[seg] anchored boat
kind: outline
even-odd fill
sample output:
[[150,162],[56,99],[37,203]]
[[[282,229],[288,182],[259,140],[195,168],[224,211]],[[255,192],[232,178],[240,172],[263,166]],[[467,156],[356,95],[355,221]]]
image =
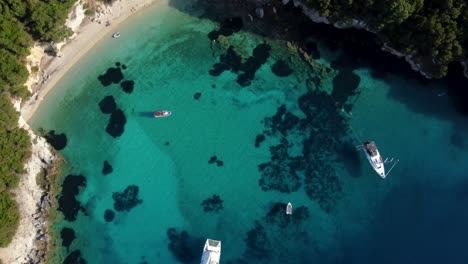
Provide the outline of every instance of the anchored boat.
[[121,32],[115,32],[114,34],[113,32],[112,38],[119,38],[121,36],[120,33]]
[[154,117],[156,118],[160,118],[169,116],[173,113],[171,111],[165,110],[158,110],[160,111],[155,111],[153,114]]
[[286,210],[286,214],[291,215],[292,213],[292,204],[289,202],[287,205]]
[[220,262],[221,248],[221,241],[209,239],[207,239],[205,244],[201,261],[201,264],[219,264]]
[[384,162],[376,146],[375,142],[371,141],[367,141],[363,143],[362,147],[365,153],[367,158],[375,171],[383,178],[385,178],[386,177],[384,165]]

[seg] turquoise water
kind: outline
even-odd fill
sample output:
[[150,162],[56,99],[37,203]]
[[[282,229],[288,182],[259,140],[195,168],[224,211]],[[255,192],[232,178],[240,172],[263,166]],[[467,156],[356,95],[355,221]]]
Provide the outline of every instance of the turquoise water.
[[[69,250],[62,249],[63,258],[77,249],[88,263],[181,263],[169,249],[168,228],[188,231],[189,242],[177,244],[189,263],[198,263],[205,238],[222,240],[222,263],[461,263],[468,257],[463,249],[468,214],[463,210],[467,197],[467,179],[466,120],[454,111],[447,96],[438,97],[441,87],[435,84],[423,84],[397,76],[375,79],[367,68],[353,69],[360,78],[357,96],[352,97],[352,113],[338,112],[329,96],[324,96],[318,113],[323,114],[326,125],[318,123],[292,129],[284,137],[290,145],[287,151],[290,157],[301,156],[304,141],[309,135],[320,140],[334,123],[331,118],[343,121],[346,128],[337,134],[345,149],[344,155],[315,143],[311,151],[314,157],[326,152],[328,158],[317,163],[309,161],[303,163],[322,180],[323,166],[330,166],[341,188],[329,195],[337,197],[329,208],[307,194],[304,170],[298,170],[299,188],[288,193],[275,190],[263,191],[258,182],[262,176],[258,165],[271,161],[270,147],[281,143],[281,133],[263,133],[270,128],[265,118],[274,116],[281,105],[302,120],[306,118],[297,101],[309,91],[305,79],[308,69],[304,63],[289,77],[276,77],[270,69],[277,59],[288,58],[286,45],[280,41],[266,40],[272,48],[271,56],[257,71],[251,85],[242,88],[236,81],[237,75],[227,70],[218,77],[207,74],[218,59],[212,52],[208,33],[219,26],[209,20],[195,18],[169,7],[159,7],[147,10],[119,29],[123,37],[103,41],[78,63],[47,97],[32,121],[32,126],[67,134],[67,146],[61,151],[67,162],[67,173],[85,176],[87,184],[77,195],[83,209],[74,221],[59,220],[55,227],[72,227],[77,235]],[[375,140],[383,156],[400,158],[400,162],[385,181],[373,172],[362,153],[353,151],[360,138]],[[113,95],[117,106],[127,116],[123,134],[115,139],[105,131],[110,115],[100,112],[99,102],[108,95]],[[122,71],[125,80],[133,80],[135,85],[133,93],[124,93],[117,83],[104,87],[97,78],[118,61],[128,67]],[[138,198],[143,201],[128,211],[114,210],[113,193],[122,192],[131,184],[139,187]],[[232,36],[232,43],[242,43],[237,49],[248,55],[265,39],[241,31]],[[289,201],[299,213],[301,205],[308,209],[308,218],[295,213],[289,220],[282,213],[266,216],[275,204]],[[223,200],[223,210],[205,213],[201,202],[215,194]],[[153,119],[150,114],[156,109],[169,109],[174,113],[166,119]],[[327,66],[336,53],[324,49],[320,62]],[[312,192],[328,199],[326,186],[313,186]],[[112,165],[113,171],[105,176],[101,173],[105,159]],[[108,208],[116,212],[112,222],[105,222],[104,213]],[[322,89],[326,91],[333,89],[331,79],[324,79]],[[256,135],[266,134],[266,140],[255,148]],[[223,162],[222,166],[208,162],[213,155]],[[255,220],[263,227],[254,232]],[[193,99],[196,93],[202,94],[198,100]]]

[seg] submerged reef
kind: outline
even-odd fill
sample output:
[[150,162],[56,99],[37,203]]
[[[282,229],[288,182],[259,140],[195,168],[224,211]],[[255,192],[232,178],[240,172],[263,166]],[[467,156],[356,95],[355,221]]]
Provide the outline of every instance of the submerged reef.
[[262,134],[260,134],[256,136],[255,143],[255,147],[258,148],[262,142],[266,139],[264,135]]
[[270,55],[271,48],[267,43],[263,43],[256,46],[253,51],[253,55],[242,62],[241,56],[236,52],[232,46],[229,47],[225,54],[221,55],[219,59],[221,61],[213,65],[213,69],[209,71],[210,75],[215,76],[219,76],[223,71],[229,70],[237,74],[237,83],[242,86],[246,86],[250,85],[255,76],[256,71],[266,62]]
[[287,152],[288,148],[288,143],[286,138],[282,138],[279,145],[270,147],[271,161],[266,163],[260,164],[258,167],[261,174],[261,179],[259,180],[259,184],[263,191],[276,190],[283,193],[289,193],[297,191],[301,185],[300,179],[296,171],[296,159],[289,156]]
[[81,175],[67,175],[62,185],[62,190],[61,195],[58,200],[58,210],[62,212],[64,215],[65,220],[70,221],[75,221],[79,210],[83,209],[80,203],[76,198],[79,193],[79,188],[86,186],[86,179]]
[[338,107],[345,107],[346,110],[349,111],[351,110],[351,105],[345,105],[349,98],[353,96],[358,93],[356,91],[360,83],[360,77],[356,74],[349,68],[345,68],[340,70],[333,80],[333,85],[332,96],[335,101],[338,105]]
[[[262,263],[297,263],[291,261],[289,253],[290,249],[288,245],[294,244],[297,252],[302,252],[308,245],[308,234],[304,230],[305,221],[309,216],[309,211],[307,207],[301,206],[293,209],[292,215],[286,215],[286,203],[276,202],[270,209],[264,217],[260,220],[255,220],[252,228],[246,234],[245,240],[246,248],[242,258],[233,263],[242,263],[246,260],[247,263],[251,263],[251,260],[262,261],[267,261]],[[287,249],[289,254],[284,254],[283,249]]]
[[138,198],[139,187],[135,185],[130,185],[123,191],[125,192],[114,192],[112,196],[114,200],[114,209],[117,211],[129,211],[133,208],[144,201]]
[[[274,190],[285,193],[296,192],[304,181],[304,190],[310,199],[316,201],[324,211],[329,212],[334,208],[342,193],[341,181],[333,168],[336,160],[342,147],[348,145],[346,138],[348,131],[346,121],[330,96],[324,92],[315,90],[302,95],[298,100],[299,109],[305,114],[305,118],[301,118],[289,112],[285,105],[281,105],[273,116],[265,118],[264,122],[265,128],[264,135],[271,137],[279,137],[281,143],[270,147],[271,157],[270,161],[259,165],[261,176],[259,184],[263,191],[269,191]],[[302,149],[300,156],[290,156],[289,152],[293,145],[290,140]],[[354,90],[358,84],[354,77],[350,77],[354,82]],[[344,103],[351,96],[341,96]],[[354,172],[356,168],[346,167]]]
[[110,135],[115,138],[120,136],[122,135],[124,131],[124,127],[126,123],[126,119],[125,115],[123,111],[119,109],[115,109],[117,110],[113,111],[109,120],[108,124],[106,128],[106,132]]
[[106,114],[110,114],[117,109],[116,103],[113,96],[106,96],[100,101],[99,106],[102,113]]
[[83,258],[82,258],[80,250],[75,250],[68,255],[63,262],[63,264],[85,264],[87,263],[85,259]]
[[220,24],[220,28],[218,30],[214,30],[212,31],[208,34],[208,38],[212,41],[216,41],[220,35],[227,36],[229,36],[241,30],[243,26],[243,21],[241,17],[230,17],[232,18],[227,18]]
[[266,231],[259,221],[255,221],[254,226],[251,230],[248,231],[245,240],[246,245],[246,249],[244,255],[249,259],[264,259],[270,257],[271,253],[271,248],[270,243],[267,237]]
[[307,207],[303,206],[298,207],[293,209],[293,214],[289,215],[285,213],[287,204],[286,203],[276,202],[272,207],[265,218],[265,220],[267,223],[276,225],[282,228],[286,228],[289,224],[297,224],[302,221],[309,217],[309,211]]
[[115,215],[114,211],[113,211],[109,209],[107,209],[104,214],[104,218],[106,222],[110,222],[114,220],[112,219],[114,219]]
[[167,231],[167,236],[170,241],[168,247],[168,248],[173,254],[177,260],[183,263],[189,263],[193,262],[197,260],[199,261],[201,257],[201,253],[200,249],[203,249],[204,241],[203,239],[190,237],[187,231],[181,231],[179,234],[175,228],[169,228]]
[[102,85],[106,87],[114,83],[116,84],[123,80],[124,78],[123,74],[120,68],[120,64],[117,65],[117,63],[116,63],[117,67],[112,67],[108,68],[105,74],[101,75],[98,76],[98,80],[100,81]]
[[278,60],[272,67],[272,71],[276,76],[281,77],[286,77],[290,75],[293,71],[290,67],[286,62],[282,60]]
[[220,197],[220,196],[215,194],[210,198],[208,198],[204,200],[201,204],[205,212],[217,212],[223,209],[223,201]]
[[106,159],[103,163],[102,174],[105,175],[112,173],[113,169],[113,168],[107,160]]
[[122,82],[121,81],[120,85],[122,89],[125,93],[132,93],[134,89],[134,81],[132,80],[126,80]]
[[55,132],[56,131],[52,130],[48,132],[47,132],[44,137],[49,144],[57,150],[61,150],[65,148],[67,143],[67,138],[65,134],[63,133],[59,134],[55,134]]
[[220,167],[224,165],[224,162],[218,159],[216,155],[214,155],[211,157],[210,158],[208,162],[209,164],[213,164],[216,163],[218,167]]
[[76,237],[75,234],[74,230],[70,228],[64,227],[61,231],[60,233],[62,241],[62,246],[66,248],[67,250],[68,251],[71,244]]

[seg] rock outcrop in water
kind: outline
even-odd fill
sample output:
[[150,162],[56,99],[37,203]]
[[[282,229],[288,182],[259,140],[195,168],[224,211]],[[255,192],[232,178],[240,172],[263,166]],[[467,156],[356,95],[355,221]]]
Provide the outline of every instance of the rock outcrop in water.
[[79,193],[79,189],[86,186],[86,179],[81,175],[67,175],[62,185],[62,190],[61,195],[58,200],[58,210],[62,212],[64,215],[65,220],[70,221],[75,221],[79,210],[83,208],[80,203],[76,198]]
[[51,130],[44,135],[44,137],[49,144],[57,150],[61,150],[65,148],[67,143],[67,138],[65,134],[63,133],[59,134],[55,134],[55,130]]
[[62,242],[62,246],[66,248],[67,250],[68,251],[71,244],[76,237],[75,234],[74,230],[70,228],[64,227],[61,231],[60,235],[61,235]]

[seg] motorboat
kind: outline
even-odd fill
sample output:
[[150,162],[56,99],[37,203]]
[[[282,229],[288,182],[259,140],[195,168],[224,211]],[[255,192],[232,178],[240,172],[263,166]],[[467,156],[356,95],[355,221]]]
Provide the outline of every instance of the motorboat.
[[220,262],[221,248],[221,241],[209,239],[207,239],[205,244],[201,261],[201,264],[219,264]]
[[286,214],[291,215],[292,213],[292,204],[289,202],[286,207]]
[[112,38],[119,38],[121,36],[120,33],[121,32],[115,32],[114,34],[113,32]]
[[160,118],[169,116],[173,113],[171,111],[165,110],[158,110],[160,111],[155,111],[153,114],[154,117],[156,118]]
[[383,178],[387,177],[386,176],[384,165],[384,162],[378,150],[374,141],[367,141],[363,143],[362,148],[364,151],[369,162],[375,171]]

